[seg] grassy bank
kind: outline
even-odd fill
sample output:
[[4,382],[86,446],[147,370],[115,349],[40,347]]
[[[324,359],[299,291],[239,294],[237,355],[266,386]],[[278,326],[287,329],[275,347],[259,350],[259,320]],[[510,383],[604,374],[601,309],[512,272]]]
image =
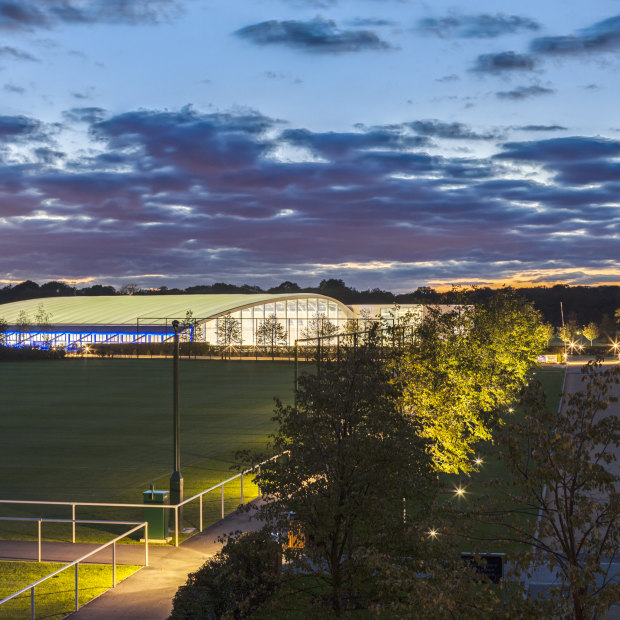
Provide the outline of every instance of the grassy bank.
[[[35,588],[35,601],[36,617],[48,620],[59,620],[75,609],[75,570],[70,568]],[[9,595],[55,571],[64,565],[56,563],[12,562],[0,561],[0,599]],[[93,564],[79,565],[79,601],[80,607],[112,586],[112,566]],[[30,591],[0,606],[0,620],[14,620],[30,618]],[[117,583],[132,574],[141,567],[118,564],[116,571]]]

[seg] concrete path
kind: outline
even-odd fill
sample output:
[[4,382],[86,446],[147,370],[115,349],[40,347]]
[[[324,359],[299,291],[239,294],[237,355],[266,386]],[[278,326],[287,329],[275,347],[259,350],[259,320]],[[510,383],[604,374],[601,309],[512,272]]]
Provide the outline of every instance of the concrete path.
[[221,543],[217,542],[218,537],[238,530],[249,531],[260,529],[262,524],[252,519],[247,512],[237,511],[217,522],[205,530],[182,543],[178,548],[172,547],[153,548],[153,556],[148,567],[144,568],[69,616],[73,620],[166,620],[172,609],[172,600],[179,586],[184,584],[189,573],[194,572],[221,548]]
[[[149,545],[149,566],[140,570],[100,596],[67,617],[73,620],[165,620],[172,611],[172,600],[179,586],[184,584],[189,573],[194,572],[221,548],[221,543],[217,542],[218,537],[237,531],[251,531],[259,529],[263,524],[249,517],[254,512],[236,511],[177,546]],[[42,558],[46,561],[71,561],[93,549],[98,545],[79,543],[62,543],[44,542],[42,546]],[[0,541],[0,560],[37,560],[37,543],[28,541]],[[116,545],[118,564],[144,564],[144,545]],[[104,550],[90,561],[104,563],[111,562],[111,550]]]

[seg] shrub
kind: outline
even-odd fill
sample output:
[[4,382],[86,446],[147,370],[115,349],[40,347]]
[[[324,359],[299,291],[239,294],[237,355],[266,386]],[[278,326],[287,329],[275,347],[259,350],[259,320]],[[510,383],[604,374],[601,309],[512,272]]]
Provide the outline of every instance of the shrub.
[[197,571],[189,575],[186,584],[178,590],[173,601],[173,611],[168,620],[213,620],[221,618],[246,618],[277,589],[279,582],[279,569],[281,554],[280,546],[267,529],[263,528],[259,531],[231,536],[220,551]]
[[13,347],[0,345],[0,361],[22,361],[45,360],[60,360],[65,358],[65,350],[61,348],[39,349],[35,347]]

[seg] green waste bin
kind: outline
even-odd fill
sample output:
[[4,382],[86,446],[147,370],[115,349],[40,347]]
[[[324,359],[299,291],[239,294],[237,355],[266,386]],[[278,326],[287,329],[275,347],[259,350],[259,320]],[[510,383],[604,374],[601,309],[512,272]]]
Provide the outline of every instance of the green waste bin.
[[151,489],[143,493],[143,503],[149,505],[144,510],[144,518],[148,523],[148,535],[149,539],[164,540],[168,537],[169,515],[169,510],[162,507],[169,503],[169,492]]

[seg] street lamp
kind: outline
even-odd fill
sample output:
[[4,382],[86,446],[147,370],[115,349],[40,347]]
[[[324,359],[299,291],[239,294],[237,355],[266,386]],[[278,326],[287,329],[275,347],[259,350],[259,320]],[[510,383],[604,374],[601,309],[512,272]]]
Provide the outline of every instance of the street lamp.
[[[191,325],[182,324],[177,320],[173,320],[172,325],[174,332],[173,341],[174,345],[173,366],[173,449],[174,453],[173,472],[170,479],[170,500],[171,504],[178,504],[183,501],[183,479],[180,469],[180,425],[179,402],[179,334],[185,330],[191,327]],[[179,521],[182,517],[182,507],[179,511]]]

